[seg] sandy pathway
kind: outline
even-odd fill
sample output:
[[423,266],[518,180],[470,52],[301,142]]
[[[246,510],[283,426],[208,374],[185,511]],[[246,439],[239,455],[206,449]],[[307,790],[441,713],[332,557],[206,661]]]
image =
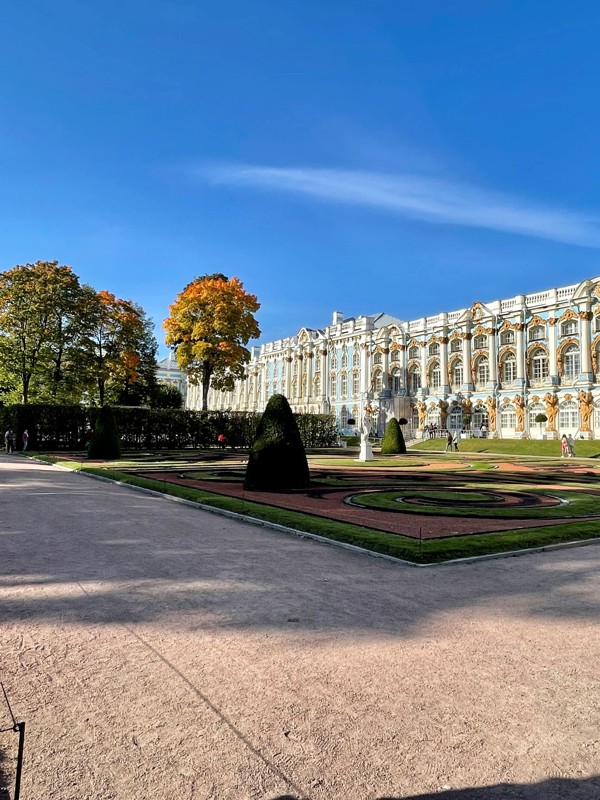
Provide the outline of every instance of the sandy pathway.
[[[492,798],[599,798],[600,761],[600,550],[597,546],[471,565],[421,570],[400,567],[323,545],[246,525],[20,459],[3,457],[0,463],[0,557],[1,673],[18,715],[27,721],[28,735],[23,798],[118,800],[309,797],[315,800],[412,797],[434,792],[442,800]],[[475,786],[496,786],[495,794],[448,791]],[[499,784],[519,784],[521,789],[504,789]],[[564,782],[539,784],[561,775]]]

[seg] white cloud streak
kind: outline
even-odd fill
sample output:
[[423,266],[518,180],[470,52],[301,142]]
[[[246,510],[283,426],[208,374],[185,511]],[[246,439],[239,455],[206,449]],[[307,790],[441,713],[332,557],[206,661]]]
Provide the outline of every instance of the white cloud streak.
[[403,217],[432,223],[467,226],[536,237],[549,240],[600,249],[600,217],[571,211],[537,206],[522,199],[473,186],[411,174],[387,175],[363,171],[307,168],[282,168],[240,165],[222,165],[196,169],[196,175],[217,185],[229,185],[281,192],[293,195],[311,197],[319,201],[376,209]]

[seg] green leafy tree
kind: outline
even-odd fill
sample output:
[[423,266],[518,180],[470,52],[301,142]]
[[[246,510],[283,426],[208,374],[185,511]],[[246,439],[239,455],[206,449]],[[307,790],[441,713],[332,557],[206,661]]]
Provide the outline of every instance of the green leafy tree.
[[250,357],[250,353],[246,346],[249,340],[260,336],[260,330],[254,316],[260,305],[255,296],[246,292],[241,281],[234,277],[230,279],[219,273],[199,277],[186,286],[170,307],[170,315],[164,322],[167,344],[174,349],[180,367],[187,372],[192,383],[202,383],[202,409],[206,411],[209,388],[228,390],[233,388],[235,380],[244,376],[244,368]]
[[308,488],[310,484],[309,470],[305,451],[296,421],[285,395],[274,394],[270,399],[260,420],[248,462],[244,485],[247,490],[286,491]]
[[19,265],[0,274],[0,358],[2,362],[3,376],[18,389],[23,403],[29,403],[32,386],[36,384],[40,387],[46,386],[52,395],[52,386],[57,387],[64,376],[64,360],[68,347],[76,302],[80,289],[78,279],[69,266],[59,266],[57,261],[47,262],[38,261],[33,264]]
[[381,446],[381,455],[402,454],[407,452],[406,446],[400,424],[396,418],[392,417],[387,424]]
[[167,385],[158,383],[152,392],[150,398],[152,408],[171,409],[181,409],[183,406],[183,396],[179,389],[175,386]]

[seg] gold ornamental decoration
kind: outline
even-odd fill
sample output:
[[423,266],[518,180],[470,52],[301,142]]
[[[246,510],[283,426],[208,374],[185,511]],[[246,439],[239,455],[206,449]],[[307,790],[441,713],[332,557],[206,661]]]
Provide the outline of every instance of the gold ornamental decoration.
[[545,413],[548,418],[547,427],[547,431],[552,432],[556,430],[556,420],[558,412],[559,399],[557,395],[551,393],[547,393],[544,397],[545,405]]
[[516,395],[513,401],[515,407],[516,419],[517,423],[515,428],[516,432],[524,432],[525,403],[524,398],[520,395]]
[[593,412],[593,395],[589,392],[581,390],[578,395],[580,419],[581,423],[580,428],[581,431],[590,431],[591,429],[590,423]]

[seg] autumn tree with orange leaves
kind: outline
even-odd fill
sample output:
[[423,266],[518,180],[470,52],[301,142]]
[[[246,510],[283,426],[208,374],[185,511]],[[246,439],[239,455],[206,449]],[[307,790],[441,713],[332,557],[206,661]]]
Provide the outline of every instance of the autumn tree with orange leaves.
[[167,343],[175,352],[180,367],[187,372],[190,380],[202,385],[202,409],[206,411],[209,388],[220,390],[231,390],[236,379],[244,377],[245,366],[251,355],[246,346],[249,340],[260,336],[260,330],[253,314],[261,307],[255,296],[245,291],[242,282],[236,277],[228,278],[220,273],[198,277],[186,286],[170,307],[170,315],[164,322]]

